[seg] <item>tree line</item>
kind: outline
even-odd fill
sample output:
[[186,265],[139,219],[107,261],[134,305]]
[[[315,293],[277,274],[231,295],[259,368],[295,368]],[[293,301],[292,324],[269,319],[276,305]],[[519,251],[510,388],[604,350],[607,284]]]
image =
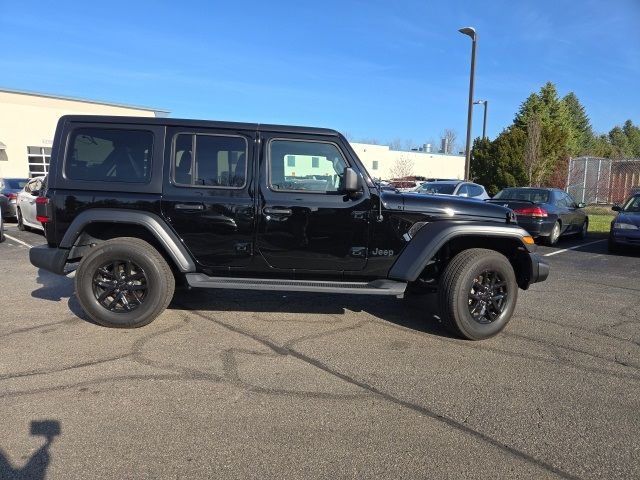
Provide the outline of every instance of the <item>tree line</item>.
[[493,140],[476,138],[473,144],[470,170],[473,180],[484,185],[491,195],[508,186],[555,186],[563,188],[566,181],[569,158],[584,155],[609,158],[640,158],[640,128],[629,119],[621,126],[616,126],[606,134],[595,134],[585,109],[573,91],[561,98],[553,82],[547,82],[538,93],[532,93],[521,105],[511,125],[506,128]]

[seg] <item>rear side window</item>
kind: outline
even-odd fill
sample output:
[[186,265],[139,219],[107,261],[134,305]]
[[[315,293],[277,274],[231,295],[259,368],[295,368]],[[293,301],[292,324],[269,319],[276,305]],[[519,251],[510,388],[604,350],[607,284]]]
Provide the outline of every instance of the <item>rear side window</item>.
[[142,130],[110,129],[100,128],[80,128],[73,131],[70,137],[65,167],[65,176],[71,180],[107,181],[133,183],[147,183],[151,175],[151,164],[153,141],[153,132]]
[[246,182],[247,161],[246,163],[248,145],[245,137],[202,134],[180,134],[175,137],[174,149],[173,180],[177,185],[228,188],[242,188]]

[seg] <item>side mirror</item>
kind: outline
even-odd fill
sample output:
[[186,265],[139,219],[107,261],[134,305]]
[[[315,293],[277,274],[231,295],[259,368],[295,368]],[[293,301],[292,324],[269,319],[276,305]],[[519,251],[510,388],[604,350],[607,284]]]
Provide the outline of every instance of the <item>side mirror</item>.
[[611,207],[612,210],[618,212],[619,212],[623,209],[622,208],[620,205],[615,205]]
[[577,208],[582,208],[586,207],[586,204],[581,202],[582,203],[578,203],[577,206],[576,204]]
[[357,172],[353,169],[349,167],[345,167],[343,177],[343,191],[348,194],[355,193],[360,190],[359,185],[359,178]]

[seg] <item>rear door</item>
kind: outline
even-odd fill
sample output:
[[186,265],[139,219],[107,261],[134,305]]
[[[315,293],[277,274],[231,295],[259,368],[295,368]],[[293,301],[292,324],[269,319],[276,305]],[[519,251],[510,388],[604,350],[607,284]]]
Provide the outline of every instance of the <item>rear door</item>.
[[253,256],[253,241],[255,218],[253,167],[255,131],[238,130],[168,127],[162,209],[163,215],[176,231],[196,260],[201,266],[222,271],[246,268],[250,264]]
[[344,271],[361,271],[367,263],[369,233],[369,213],[372,201],[366,188],[359,196],[351,197],[339,192],[344,167],[353,165],[346,150],[341,147],[338,141],[319,136],[301,134],[297,135],[265,132],[262,136],[263,150],[260,164],[259,213],[257,244],[260,253],[270,267],[303,274],[312,271],[327,271],[330,276],[339,275]]

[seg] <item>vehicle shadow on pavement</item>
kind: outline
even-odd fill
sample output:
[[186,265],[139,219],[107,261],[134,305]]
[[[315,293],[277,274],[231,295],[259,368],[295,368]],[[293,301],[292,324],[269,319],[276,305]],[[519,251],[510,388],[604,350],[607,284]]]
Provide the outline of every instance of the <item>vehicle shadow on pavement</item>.
[[[434,295],[409,294],[403,299],[357,295],[338,295],[297,292],[277,292],[185,289],[176,289],[173,301],[169,308],[211,311],[229,311],[253,313],[327,314],[334,315],[344,315],[347,311],[365,312],[375,317],[402,327],[425,333],[448,337],[453,337],[438,319]],[[68,307],[73,314],[86,322],[95,324],[83,311],[74,293],[74,279],[68,276],[56,275],[40,268],[36,280],[41,286],[30,293],[34,298],[57,302],[67,299]]]
[[34,298],[57,302],[67,299],[68,309],[75,315],[81,319],[91,323],[93,323],[85,314],[76,298],[75,293],[74,280],[72,277],[54,274],[43,269],[38,269],[38,275],[36,279],[37,283],[42,286],[32,291],[31,296]]
[[9,460],[3,451],[0,448],[0,478],[4,480],[44,480],[50,463],[50,455],[49,450],[55,437],[61,435],[61,426],[59,421],[55,420],[46,420],[42,421],[31,421],[30,434],[34,436],[41,436],[45,437],[45,442],[39,449],[34,452],[25,464],[21,467],[14,467]]
[[296,292],[233,291],[227,290],[182,289],[176,291],[169,309],[193,310],[219,312],[228,312],[303,314],[343,315],[349,312],[365,312],[377,318],[411,330],[446,337],[456,338],[444,326],[437,316],[435,294],[407,294],[404,299],[359,295],[339,295]]

